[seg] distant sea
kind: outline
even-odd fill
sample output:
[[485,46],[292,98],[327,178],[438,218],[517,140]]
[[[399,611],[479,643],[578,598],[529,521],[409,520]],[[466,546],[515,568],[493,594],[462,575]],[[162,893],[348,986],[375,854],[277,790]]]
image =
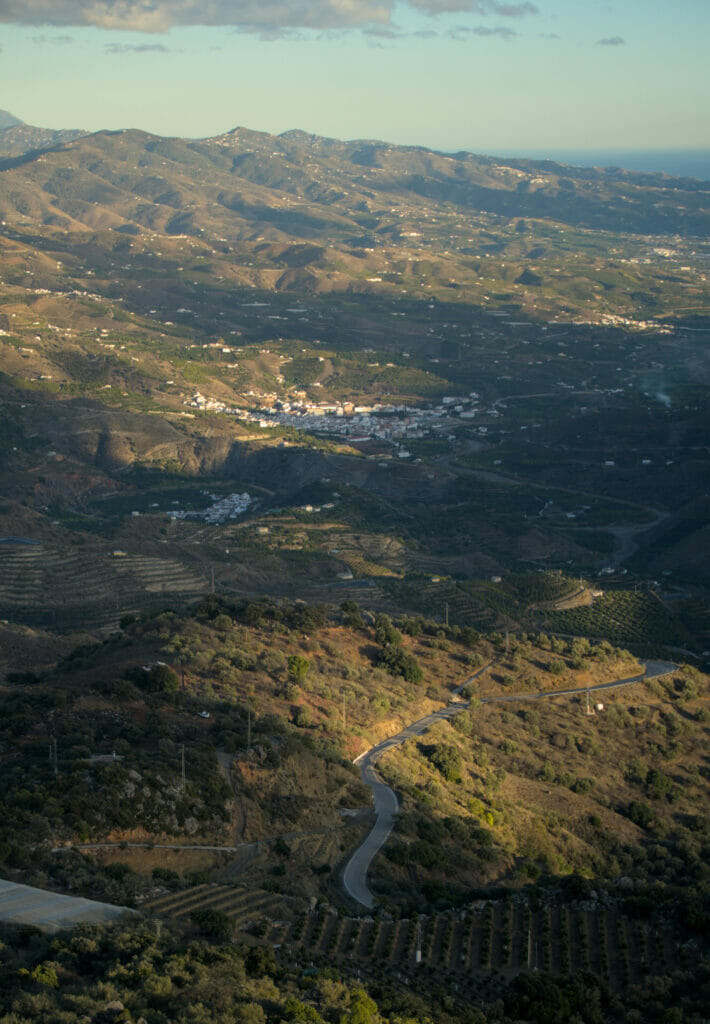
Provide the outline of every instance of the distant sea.
[[696,178],[710,181],[710,149],[692,150],[560,150],[539,150],[517,151],[495,154],[500,157],[505,156],[521,159],[549,160],[584,167],[619,167],[634,171],[651,172],[664,172],[671,175]]

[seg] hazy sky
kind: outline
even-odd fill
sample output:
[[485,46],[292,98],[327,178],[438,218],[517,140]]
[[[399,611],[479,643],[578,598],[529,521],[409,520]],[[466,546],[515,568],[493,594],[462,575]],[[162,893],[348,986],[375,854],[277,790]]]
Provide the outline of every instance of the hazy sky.
[[207,137],[240,125],[276,133],[294,127],[341,138],[369,137],[442,148],[504,153],[512,150],[710,147],[710,0],[406,0],[52,0],[0,0],[0,105],[29,123],[50,127],[105,128],[137,127],[161,134]]

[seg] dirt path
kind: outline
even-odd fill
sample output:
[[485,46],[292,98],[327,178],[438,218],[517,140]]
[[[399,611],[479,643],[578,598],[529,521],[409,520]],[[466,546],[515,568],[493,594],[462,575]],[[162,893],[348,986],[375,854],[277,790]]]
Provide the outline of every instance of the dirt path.
[[669,513],[649,508],[646,510],[655,514],[653,522],[633,525],[622,525],[607,527],[607,532],[613,535],[615,542],[615,550],[610,561],[611,566],[617,567],[637,551],[639,546],[636,539],[638,535],[650,530],[669,518]]

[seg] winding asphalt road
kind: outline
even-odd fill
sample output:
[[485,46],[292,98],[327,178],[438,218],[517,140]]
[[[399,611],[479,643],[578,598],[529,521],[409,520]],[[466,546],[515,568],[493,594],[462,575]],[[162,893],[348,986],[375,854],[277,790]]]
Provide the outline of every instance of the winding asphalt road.
[[[389,837],[399,806],[395,792],[384,783],[375,770],[375,766],[382,756],[411,737],[422,734],[438,721],[451,719],[471,706],[468,702],[462,701],[447,706],[417,721],[397,734],[381,742],[358,757],[354,763],[360,766],[362,781],[373,791],[376,820],[371,831],[354,853],[344,868],[342,879],[347,894],[358,903],[368,909],[374,909],[376,899],[367,884],[367,875],[371,862]],[[608,690],[666,674],[677,667],[671,663],[654,661],[646,664],[644,673],[608,683],[599,684],[589,687],[590,692]],[[479,703],[511,702],[542,699],[586,693],[586,687],[565,690],[505,695],[480,698]],[[458,696],[465,687],[490,667],[489,662],[452,691],[452,696]]]

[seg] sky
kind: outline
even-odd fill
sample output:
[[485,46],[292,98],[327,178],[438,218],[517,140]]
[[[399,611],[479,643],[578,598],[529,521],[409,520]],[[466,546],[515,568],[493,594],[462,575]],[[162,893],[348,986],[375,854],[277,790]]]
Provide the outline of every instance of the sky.
[[241,126],[276,133],[294,128],[337,138],[373,138],[446,150],[504,154],[572,150],[710,149],[710,0],[311,0],[0,0],[0,106],[30,124],[53,128],[138,128],[158,134],[205,138]]

